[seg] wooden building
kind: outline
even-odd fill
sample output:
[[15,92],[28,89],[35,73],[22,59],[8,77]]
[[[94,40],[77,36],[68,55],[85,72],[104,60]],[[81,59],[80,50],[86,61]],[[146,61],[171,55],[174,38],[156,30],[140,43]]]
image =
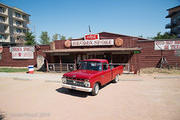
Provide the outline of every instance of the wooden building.
[[129,72],[130,71],[136,72],[142,68],[153,67],[157,67],[160,61],[166,64],[171,67],[180,67],[180,39],[156,40],[150,40],[142,38],[130,36],[111,33],[106,32],[102,32],[97,34],[90,34],[78,39],[66,40],[56,40],[49,45],[42,45],[32,46],[28,48],[34,47],[34,49],[31,53],[29,57],[26,56],[28,51],[20,51],[22,47],[27,49],[26,46],[15,46],[14,54],[12,50],[13,46],[11,47],[0,47],[0,66],[22,67],[26,67],[29,65],[33,65],[39,68],[44,64],[43,68],[47,68],[48,71],[67,71],[77,69],[79,61],[81,60],[93,58],[106,59],[114,65],[124,65],[124,70]]
[[167,58],[168,59],[166,59],[169,65],[174,66],[179,66],[180,64],[180,57],[174,55],[174,50],[155,50],[154,47],[154,42],[155,41],[142,38],[123,35],[105,32],[100,32],[102,33],[86,35],[82,38],[78,39],[66,40],[57,40],[52,43],[51,44],[50,50],[46,51],[45,51],[47,58],[47,66],[49,66],[49,70],[62,71],[68,70],[72,67],[76,69],[79,61],[84,59],[95,58],[106,59],[111,63],[115,65],[124,65],[126,71],[137,71],[141,68],[152,67],[156,67],[162,57],[162,53],[163,51],[163,56]]

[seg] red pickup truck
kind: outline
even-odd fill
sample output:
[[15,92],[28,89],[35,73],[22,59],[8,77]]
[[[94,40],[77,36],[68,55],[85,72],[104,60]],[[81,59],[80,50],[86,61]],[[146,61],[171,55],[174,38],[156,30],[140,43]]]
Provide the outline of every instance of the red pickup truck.
[[65,73],[62,78],[62,87],[81,91],[90,92],[93,94],[91,95],[97,95],[101,86],[103,86],[111,81],[115,82],[115,83],[119,81],[119,75],[122,74],[123,70],[123,66],[119,66],[114,68],[110,66],[107,60],[103,59],[88,59],[80,62],[80,64],[79,69],[71,72]]

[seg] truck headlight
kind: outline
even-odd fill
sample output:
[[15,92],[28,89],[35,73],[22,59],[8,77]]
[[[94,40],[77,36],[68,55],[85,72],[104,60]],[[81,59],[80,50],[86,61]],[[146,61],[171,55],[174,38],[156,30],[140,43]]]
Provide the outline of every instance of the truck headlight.
[[62,83],[64,83],[65,85],[66,81],[66,77],[62,77]]
[[85,87],[90,87],[90,82],[86,81],[84,83]]

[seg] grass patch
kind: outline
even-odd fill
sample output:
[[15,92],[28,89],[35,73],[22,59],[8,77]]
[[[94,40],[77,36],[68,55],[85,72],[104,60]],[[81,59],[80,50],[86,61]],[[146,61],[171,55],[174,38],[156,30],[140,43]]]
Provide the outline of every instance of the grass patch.
[[180,76],[180,70],[175,69],[173,68],[169,69],[161,68],[144,68],[146,69],[141,69],[141,73],[147,74],[158,73],[172,74],[179,74]]
[[27,72],[29,70],[26,68],[0,68],[0,72]]

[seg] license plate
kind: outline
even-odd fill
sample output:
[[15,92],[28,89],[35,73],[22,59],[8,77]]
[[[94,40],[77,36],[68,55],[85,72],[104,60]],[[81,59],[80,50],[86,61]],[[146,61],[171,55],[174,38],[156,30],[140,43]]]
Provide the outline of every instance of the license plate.
[[71,86],[72,89],[76,89],[76,87],[75,86]]

